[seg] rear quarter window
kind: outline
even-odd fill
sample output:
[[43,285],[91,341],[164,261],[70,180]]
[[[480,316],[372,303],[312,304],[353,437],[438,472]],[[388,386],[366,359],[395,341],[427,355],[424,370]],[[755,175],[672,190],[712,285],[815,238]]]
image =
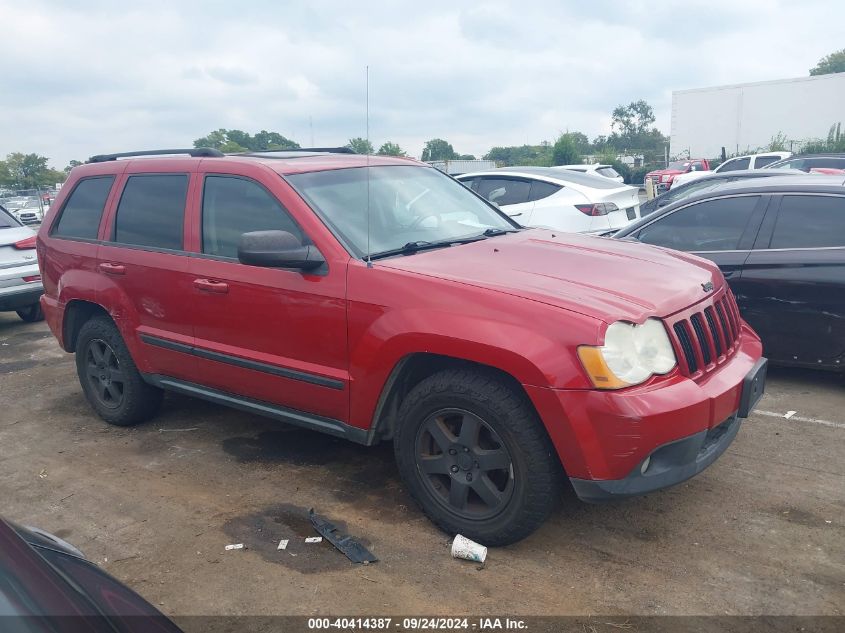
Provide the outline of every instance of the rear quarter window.
[[531,184],[529,197],[529,201],[534,201],[543,199],[550,196],[560,190],[562,186],[542,181],[534,180]]
[[70,238],[91,239],[97,239],[99,226],[105,205],[114,180],[114,176],[104,176],[85,179],[81,180],[76,186],[65,203],[57,222],[51,234],[55,236]]

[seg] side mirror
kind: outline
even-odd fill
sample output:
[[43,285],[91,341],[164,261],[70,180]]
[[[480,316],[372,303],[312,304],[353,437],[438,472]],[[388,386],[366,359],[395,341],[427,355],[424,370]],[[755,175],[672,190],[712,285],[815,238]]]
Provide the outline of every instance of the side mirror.
[[303,245],[299,239],[289,232],[277,230],[248,232],[241,235],[238,247],[238,258],[241,263],[261,267],[289,268],[304,270],[313,270],[325,264],[325,259],[317,248],[312,245]]

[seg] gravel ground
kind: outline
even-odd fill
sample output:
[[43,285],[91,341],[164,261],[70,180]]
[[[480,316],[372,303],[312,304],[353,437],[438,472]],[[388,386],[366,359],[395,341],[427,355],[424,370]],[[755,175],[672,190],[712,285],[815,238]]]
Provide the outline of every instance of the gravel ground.
[[[480,614],[814,614],[843,615],[845,598],[845,380],[832,374],[772,369],[766,395],[727,453],[701,476],[671,490],[612,505],[590,506],[566,495],[560,508],[536,534],[516,545],[492,550],[485,568],[449,558],[448,539],[417,510],[398,478],[389,445],[367,448],[183,397],[168,396],[160,418],[132,429],[109,427],[92,413],[81,394],[72,357],[60,350],[44,324],[24,324],[13,314],[0,314],[0,509],[6,518],[45,528],[77,545],[92,559],[169,614]],[[306,545],[303,537],[313,534],[305,514],[312,507],[362,539],[381,560],[370,566],[353,566],[328,544]],[[245,542],[245,551],[223,551],[226,543]],[[275,550],[281,538],[291,539],[287,552]]]

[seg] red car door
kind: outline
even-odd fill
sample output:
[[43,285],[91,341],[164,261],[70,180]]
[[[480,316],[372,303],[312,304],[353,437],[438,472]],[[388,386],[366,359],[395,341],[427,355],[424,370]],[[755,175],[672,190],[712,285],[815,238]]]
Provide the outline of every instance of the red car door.
[[166,173],[157,172],[151,160],[149,165],[131,166],[118,182],[119,198],[109,213],[102,243],[98,252],[97,270],[102,279],[98,300],[108,309],[119,328],[141,372],[193,381],[197,379],[195,358],[189,353],[193,344],[192,305],[190,300],[191,282],[188,271],[189,258],[184,246],[184,232],[186,209],[191,202],[189,192],[197,176],[190,173],[187,161],[185,170]]
[[[241,170],[227,166],[227,173],[216,173],[213,159],[202,163],[198,191],[199,201],[193,219],[193,248],[199,255],[188,262],[192,285],[190,291],[195,337],[195,349],[201,384],[219,391],[340,421],[348,419],[349,385],[346,328],[346,267],[349,257],[280,176],[267,168],[245,164]],[[310,272],[243,265],[237,260],[237,244],[242,233],[261,230],[284,230],[319,248],[328,262],[322,269]]]

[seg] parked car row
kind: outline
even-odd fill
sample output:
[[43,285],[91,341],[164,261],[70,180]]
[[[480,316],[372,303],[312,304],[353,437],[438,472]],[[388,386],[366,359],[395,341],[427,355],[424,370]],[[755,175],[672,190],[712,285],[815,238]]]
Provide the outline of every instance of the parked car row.
[[29,225],[38,224],[42,221],[44,212],[48,207],[36,197],[12,197],[3,199],[0,203],[0,208],[12,214],[21,222]]
[[770,166],[774,163],[781,161],[792,156],[792,152],[766,152],[768,153],[752,154],[743,156],[735,157],[725,161],[711,171],[706,171],[696,170],[676,175],[669,183],[667,189],[691,182],[710,174],[722,174],[727,172],[738,171],[755,170]]
[[799,170],[781,169],[758,169],[721,172],[700,172],[701,177],[689,182],[677,184],[669,190],[641,204],[641,216],[646,216],[663,207],[696,194],[705,192],[717,188],[726,182],[775,176],[806,175]]
[[[689,252],[711,260],[719,266],[735,294],[741,315],[761,337],[767,357],[781,364],[843,371],[845,367],[845,176],[807,175],[800,170],[762,169],[777,174],[792,171],[792,175],[765,177],[760,172],[735,181],[715,175],[678,188],[678,195],[686,188],[697,188],[690,196],[678,196],[642,219],[615,233],[613,237]],[[716,186],[702,186],[711,180],[719,182]],[[677,193],[674,188],[664,196]]]

